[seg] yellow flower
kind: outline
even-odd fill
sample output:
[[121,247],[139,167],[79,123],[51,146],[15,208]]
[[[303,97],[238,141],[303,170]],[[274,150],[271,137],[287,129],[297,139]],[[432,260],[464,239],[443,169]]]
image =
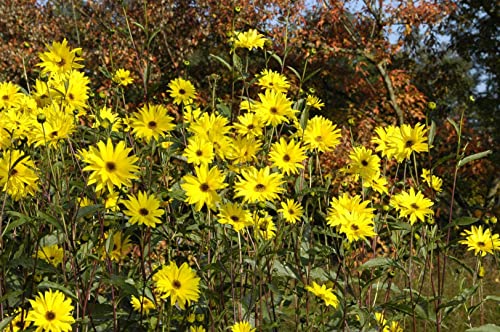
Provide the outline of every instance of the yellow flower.
[[441,192],[442,190],[442,186],[443,180],[435,175],[431,175],[430,171],[427,169],[422,169],[422,174],[421,176],[423,180],[427,183],[427,185],[437,192]]
[[276,210],[281,213],[282,213],[284,219],[289,223],[293,224],[300,220],[302,216],[303,212],[303,209],[301,205],[297,202],[296,202],[292,199],[287,199],[286,202],[282,202],[280,203],[281,207],[281,209]]
[[355,147],[351,152],[349,156],[350,157],[349,168],[349,173],[361,176],[363,179],[368,181],[374,177],[379,174],[380,162],[380,158],[376,155],[371,153],[372,151],[362,146],[363,147]]
[[20,105],[21,99],[23,95],[20,91],[19,87],[10,82],[2,82],[0,85],[0,110],[5,109],[16,108]]
[[281,137],[279,142],[275,142],[272,146],[269,155],[269,159],[273,162],[273,166],[275,166],[282,170],[286,175],[299,173],[299,169],[304,168],[303,162],[307,157],[305,153],[305,149],[299,144],[301,143],[297,143],[292,139],[287,143],[285,138]]
[[253,220],[255,235],[262,238],[266,240],[270,240],[275,237],[275,233],[277,229],[273,221],[272,216],[269,215],[267,211],[256,211],[253,215]]
[[211,209],[215,207],[216,203],[221,199],[216,191],[228,186],[224,182],[225,176],[221,173],[217,167],[213,167],[209,170],[207,165],[201,165],[195,168],[195,172],[196,176],[190,175],[184,175],[181,187],[186,193],[186,201],[190,204],[195,204],[195,210],[200,211],[204,205]]
[[399,211],[401,217],[408,217],[412,226],[417,220],[417,219],[423,222],[425,221],[426,216],[435,214],[430,208],[433,204],[433,202],[424,196],[420,191],[415,192],[414,188],[410,188],[409,192],[404,191],[391,197],[390,204]]
[[246,170],[242,170],[241,176],[238,176],[238,180],[234,185],[236,194],[235,197],[243,197],[243,202],[263,202],[276,199],[285,189],[280,186],[284,181],[281,173],[271,173],[269,166],[262,169],[256,169],[254,166]]
[[471,230],[466,230],[461,234],[467,238],[464,240],[460,240],[459,243],[463,244],[468,245],[468,250],[474,250],[474,254],[477,256],[479,253],[483,258],[488,253],[493,255],[495,251],[500,251],[500,243],[499,234],[492,234],[490,228],[483,230],[483,225],[478,226],[480,227],[472,226]]
[[132,224],[138,223],[140,225],[145,225],[152,228],[155,228],[157,223],[158,224],[163,221],[159,218],[166,212],[162,209],[160,209],[160,201],[152,195],[149,195],[142,191],[136,196],[132,195],[128,195],[128,200],[124,200],[122,203],[128,209],[124,211],[124,214],[130,216],[129,222]]
[[56,244],[57,245],[45,246],[41,247],[37,252],[36,254],[37,258],[38,258],[42,259],[56,267],[63,261],[64,250]]
[[138,159],[136,156],[128,156],[132,148],[125,148],[125,144],[122,140],[114,147],[109,137],[106,144],[102,141],[98,142],[97,148],[92,147],[87,151],[82,152],[81,156],[84,161],[89,164],[82,170],[92,172],[88,181],[88,185],[96,183],[96,191],[100,191],[106,187],[109,192],[113,191],[113,186],[120,188],[123,186],[130,187],[133,179],[138,178],[135,174],[139,168],[135,164]]
[[6,192],[16,201],[29,195],[34,196],[38,189],[38,182],[39,178],[36,174],[36,169],[34,164],[30,157],[26,155],[22,152],[17,150],[8,150],[3,152],[3,155],[0,159],[0,186],[4,192]]
[[54,90],[63,92],[62,99],[63,103],[66,107],[67,112],[73,112],[73,110],[82,111],[88,107],[87,104],[89,89],[90,80],[81,72],[73,70],[67,74],[67,78],[61,81],[58,85],[54,86]]
[[246,48],[249,50],[256,48],[263,48],[265,43],[267,39],[263,35],[259,33],[255,29],[251,29],[245,32],[235,32],[235,36],[233,38],[234,44],[234,48]]
[[185,309],[186,305],[190,306],[192,302],[197,302],[200,294],[199,285],[200,278],[196,277],[195,271],[189,267],[187,263],[183,263],[180,268],[175,264],[177,263],[171,261],[168,266],[164,266],[157,272],[153,276],[153,280],[155,283],[156,287],[161,294],[161,298],[164,299],[170,297],[170,302],[172,306],[177,303],[177,304],[181,309]]
[[318,97],[310,94],[308,94],[306,100],[306,105],[307,105],[314,108],[318,110],[321,110],[325,105]]
[[262,136],[262,133],[264,125],[260,118],[253,113],[246,113],[237,117],[237,122],[233,124],[233,126],[238,134],[242,136],[253,137],[258,137]]
[[130,77],[130,71],[122,68],[119,68],[115,73],[112,78],[114,82],[120,85],[125,86],[129,85],[129,84],[133,83],[133,79],[134,78]]
[[387,157],[387,159],[390,159],[397,154],[396,145],[401,135],[399,127],[394,126],[390,126],[380,127],[375,128],[375,132],[376,136],[372,137],[371,141],[378,146],[375,149],[376,152],[380,152],[383,157]]
[[136,137],[140,138],[144,138],[147,143],[153,138],[158,141],[160,136],[164,137],[167,131],[174,129],[173,118],[167,114],[167,109],[161,105],[148,104],[143,106],[139,111],[135,113],[131,119],[131,126]]
[[316,116],[309,120],[306,127],[304,131],[304,135],[303,140],[306,145],[311,152],[315,150],[323,152],[327,152],[332,150],[339,144],[340,140],[340,129],[337,129],[337,126],[330,121],[331,120],[326,119],[321,116]]
[[320,286],[320,285],[313,281],[312,286],[306,286],[306,290],[307,290],[324,301],[327,306],[332,306],[337,309],[339,302],[336,296],[333,292],[332,288],[326,288],[325,284]]
[[122,120],[119,115],[113,112],[111,108],[105,106],[100,109],[98,115],[94,117],[95,121],[92,127],[97,128],[102,127],[106,129],[111,128],[111,132],[117,132],[121,129],[122,125]]
[[[32,124],[32,131],[29,141],[34,143],[36,147],[46,145],[56,148],[60,143],[69,138],[76,128],[75,125],[74,116],[63,111],[60,104],[56,103],[52,103],[42,110],[37,116],[33,115]],[[45,121],[39,121],[41,116]]]
[[58,291],[53,292],[50,289],[43,294],[39,293],[35,300],[29,300],[32,307],[28,314],[27,319],[28,322],[32,322],[37,327],[36,332],[47,331],[71,331],[72,329],[71,325],[76,321],[72,316],[72,311],[74,308],[71,303],[71,299],[67,299],[64,294]]
[[246,227],[251,226],[253,222],[251,213],[247,210],[245,210],[241,204],[235,203],[226,203],[220,207],[218,217],[218,222],[222,224],[229,224],[233,227],[235,231],[239,232]]
[[413,152],[417,153],[424,152],[428,151],[427,137],[425,135],[427,131],[423,124],[418,124],[413,128],[409,125],[401,125],[400,132],[400,136],[395,136],[396,140],[395,142],[396,148],[396,159],[399,161],[405,159],[409,159],[412,153]]
[[257,85],[258,85],[263,89],[269,89],[275,92],[280,93],[286,93],[291,85],[287,81],[287,77],[279,73],[272,70],[264,69],[261,73],[257,75],[259,77],[257,81]]
[[[110,259],[115,261],[120,262],[125,259],[132,249],[132,244],[130,241],[130,236],[125,236],[121,231],[113,232],[112,245],[111,251],[106,248],[106,252],[109,252]],[[110,233],[106,232],[104,236],[107,239]]]
[[202,326],[190,326],[190,331],[188,332],[206,332],[206,329]]
[[296,111],[292,109],[292,101],[288,100],[285,94],[271,90],[266,90],[264,94],[259,93],[260,102],[257,102],[255,106],[255,112],[256,114],[266,126],[269,125],[275,127],[284,122],[289,122],[289,119],[294,119]]
[[26,330],[31,324],[31,322],[28,322],[27,319],[28,311],[27,311],[23,309],[16,309],[15,312],[16,316],[13,319],[9,324],[7,328],[2,331],[7,332],[22,332]]
[[174,100],[174,104],[180,105],[181,104],[186,105],[191,104],[196,96],[196,90],[193,84],[189,81],[182,78],[175,78],[168,84],[169,90],[167,91]]
[[235,323],[231,328],[231,332],[255,332],[256,330],[256,328],[252,328],[252,327],[248,321],[240,321],[242,322]]
[[78,62],[84,59],[78,56],[82,50],[81,48],[76,48],[72,50],[68,47],[68,43],[65,38],[61,43],[57,42],[53,42],[51,47],[47,45],[48,51],[38,54],[42,62],[36,65],[42,67],[42,74],[50,73],[59,74],[63,74],[68,72],[74,69],[79,69],[84,67],[80,64]]
[[156,308],[154,303],[148,298],[144,296],[140,296],[139,298],[132,296],[130,302],[134,310],[142,314],[148,315],[150,311],[150,310],[154,310]]
[[244,136],[237,136],[231,140],[230,151],[226,158],[233,161],[233,164],[243,164],[247,162],[256,161],[257,159],[257,155],[262,145],[261,141],[252,137]]
[[183,156],[187,157],[187,162],[193,164],[197,166],[201,164],[208,165],[214,160],[214,148],[212,143],[197,135],[188,138],[188,144],[183,153]]

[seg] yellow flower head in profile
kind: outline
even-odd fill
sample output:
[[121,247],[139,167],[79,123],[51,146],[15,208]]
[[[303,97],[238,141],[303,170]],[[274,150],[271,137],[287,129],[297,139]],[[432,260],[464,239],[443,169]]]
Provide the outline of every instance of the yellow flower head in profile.
[[167,114],[167,110],[163,105],[146,104],[138,112],[134,113],[130,124],[133,134],[138,138],[142,138],[148,143],[153,137],[157,142],[160,137],[165,137],[166,132],[175,128],[172,117]]
[[153,279],[162,299],[170,298],[170,302],[172,306],[176,304],[182,309],[185,310],[186,304],[190,306],[192,302],[198,301],[200,293],[199,286],[200,278],[196,277],[195,271],[189,267],[188,263],[183,263],[179,268],[175,262],[171,261],[168,266],[163,265],[161,269],[153,275]]
[[90,147],[90,149],[81,153],[82,158],[88,165],[82,170],[92,172],[88,181],[88,185],[96,183],[96,191],[100,191],[106,189],[111,192],[114,186],[120,188],[123,186],[130,187],[133,179],[137,178],[136,172],[140,169],[135,164],[138,159],[136,156],[128,156],[132,149],[125,147],[124,141],[120,141],[115,147],[109,137],[106,144],[102,141],[98,142],[97,147]]
[[409,192],[405,191],[393,196],[390,201],[391,206],[399,210],[400,217],[408,217],[412,226],[417,220],[425,223],[426,216],[432,216],[434,213],[430,207],[433,206],[433,202],[427,198],[419,191],[415,192],[414,188],[410,188]]
[[325,152],[332,151],[340,142],[340,129],[337,129],[337,126],[330,121],[321,116],[316,116],[309,120],[306,127],[304,131],[304,135],[303,140],[307,148],[311,151],[315,151]]
[[246,227],[253,225],[252,215],[248,210],[244,209],[242,205],[237,203],[230,203],[230,202],[221,206],[219,210],[218,218],[218,222],[222,224],[229,224],[238,232],[242,230]]
[[391,126],[377,127],[375,128],[375,132],[376,136],[372,137],[371,141],[376,145],[375,151],[381,153],[382,157],[386,157],[387,159],[391,159],[397,153],[396,148],[397,142],[400,140],[401,134],[400,128],[392,125]]
[[224,189],[228,184],[224,183],[225,176],[217,167],[213,167],[209,170],[207,165],[202,164],[198,167],[195,167],[195,176],[191,175],[186,175],[182,178],[183,180],[181,187],[186,193],[186,202],[195,205],[195,210],[200,211],[204,205],[211,209],[215,207],[216,203],[221,199],[216,190]]
[[235,323],[231,328],[231,332],[255,332],[256,330],[256,328],[252,328],[251,324],[247,321],[240,321],[242,322]]
[[280,93],[286,93],[291,85],[287,80],[286,76],[277,72],[272,70],[265,69],[258,75],[257,85],[261,87],[261,89],[269,89],[275,92]]
[[495,251],[500,251],[500,241],[499,234],[492,234],[489,228],[484,230],[482,225],[478,226],[480,227],[472,226],[471,230],[466,230],[461,234],[467,238],[458,242],[462,244],[468,245],[468,250],[474,250],[474,255],[481,255],[483,258],[488,253],[493,255]]
[[262,121],[266,126],[269,125],[276,127],[284,122],[288,123],[290,119],[294,120],[295,116],[296,110],[292,109],[292,101],[288,100],[285,94],[271,90],[266,90],[264,94],[259,93],[260,102],[257,102],[255,106],[255,113]]
[[9,332],[22,332],[26,330],[31,324],[31,322],[28,322],[27,319],[28,311],[26,310],[20,309],[16,309],[14,313],[16,315],[6,328],[2,331]]
[[303,213],[303,209],[301,205],[297,202],[292,199],[287,199],[286,202],[280,202],[281,208],[277,210],[278,212],[282,214],[285,221],[289,223],[294,224],[301,219]]
[[48,290],[44,294],[39,293],[35,300],[29,300],[32,307],[28,314],[27,319],[28,322],[32,322],[37,327],[36,331],[59,331],[64,332],[73,330],[71,326],[76,320],[72,317],[72,312],[74,308],[71,303],[71,299],[67,299],[64,294],[59,291]]
[[310,94],[308,94],[306,100],[306,105],[307,105],[318,110],[321,110],[325,105],[318,97]]
[[255,29],[251,29],[245,32],[236,32],[232,39],[234,42],[234,49],[241,48],[246,48],[249,50],[256,48],[263,48],[265,43],[267,39]]
[[276,234],[277,229],[275,224],[272,218],[267,211],[255,211],[253,215],[254,232],[256,236],[262,238],[266,240],[270,240],[274,238]]
[[171,81],[168,85],[169,90],[167,91],[174,100],[174,104],[180,105],[181,104],[186,105],[191,104],[196,96],[196,90],[193,84],[189,80],[185,80],[182,78],[176,78]]
[[159,218],[166,212],[162,209],[160,209],[160,201],[154,196],[141,191],[137,196],[133,195],[128,195],[128,200],[125,200],[122,202],[127,209],[124,212],[125,215],[130,216],[129,222],[132,224],[138,223],[140,225],[145,225],[152,228],[155,228],[157,223],[158,224],[163,221]]
[[313,282],[311,286],[306,286],[306,290],[310,292],[324,301],[327,306],[332,306],[337,309],[339,302],[337,296],[334,294],[332,288],[327,288],[324,284],[320,285],[315,282]]
[[117,70],[113,76],[112,80],[116,83],[122,86],[126,86],[133,83],[133,79],[130,75],[130,71],[122,68],[121,68]]
[[47,263],[51,264],[56,267],[63,261],[64,250],[56,244],[57,245],[45,246],[41,247],[37,252],[36,254],[37,258],[44,259]]
[[122,127],[122,120],[117,113],[113,112],[111,108],[105,106],[100,109],[98,113],[94,118],[95,122],[93,124],[92,128],[97,128],[101,127],[106,129],[110,128],[111,132],[118,132]]
[[31,142],[33,142],[36,147],[46,145],[55,148],[71,136],[76,129],[74,116],[63,111],[64,107],[57,103],[53,103],[45,107],[37,116],[33,115],[32,124],[32,133],[29,137]]
[[271,201],[279,197],[279,194],[285,190],[281,186],[283,182],[283,175],[280,173],[271,173],[269,167],[259,169],[252,167],[241,171],[241,176],[238,176],[238,180],[234,185],[236,194],[235,197],[243,197],[243,202],[260,202]]
[[38,189],[38,178],[35,166],[29,156],[18,150],[8,150],[3,152],[3,155],[0,159],[0,186],[4,192],[6,192],[16,201],[29,195],[34,196]]
[[10,82],[0,82],[0,110],[5,109],[16,108],[20,105],[21,99],[23,95],[20,91],[20,88],[16,85]]
[[133,308],[136,312],[142,313],[146,315],[148,315],[150,311],[155,309],[156,307],[153,301],[152,301],[148,298],[144,296],[139,296],[139,298],[132,296],[130,302]]
[[78,115],[80,116],[84,114],[84,110],[88,107],[87,102],[89,95],[89,86],[90,82],[89,78],[84,75],[84,73],[74,70],[73,70],[66,74],[66,78],[59,82],[54,87],[55,90],[63,93],[60,99],[65,107],[66,112],[71,113],[75,110],[79,111]]
[[[132,244],[130,240],[130,236],[124,235],[122,231],[118,231],[113,233],[111,244],[112,244],[112,248],[106,248],[106,252],[109,252],[110,259],[114,261],[119,262],[123,261],[132,250]],[[104,236],[107,239],[109,236],[109,232],[106,232]]]
[[305,148],[300,145],[300,143],[297,143],[292,139],[287,143],[286,139],[282,136],[278,142],[273,143],[271,150],[269,154],[269,158],[273,165],[277,167],[285,173],[286,175],[299,173],[299,170],[304,168],[303,162],[307,157],[305,153]]
[[79,62],[83,60],[79,55],[82,50],[81,48],[69,49],[68,43],[65,38],[61,43],[57,42],[53,42],[51,47],[47,45],[48,51],[38,54],[42,62],[36,65],[42,67],[42,74],[50,73],[53,74],[63,74],[68,72],[74,69],[79,69],[84,67]]
[[422,176],[421,174],[422,179],[426,182],[428,186],[437,192],[441,192],[442,190],[442,186],[443,180],[440,178],[436,176],[431,174],[429,170],[424,168],[423,170],[422,168]]
[[227,158],[233,161],[233,164],[241,164],[257,160],[257,155],[260,150],[262,145],[261,141],[253,137],[243,136],[236,136],[231,142],[230,149]]

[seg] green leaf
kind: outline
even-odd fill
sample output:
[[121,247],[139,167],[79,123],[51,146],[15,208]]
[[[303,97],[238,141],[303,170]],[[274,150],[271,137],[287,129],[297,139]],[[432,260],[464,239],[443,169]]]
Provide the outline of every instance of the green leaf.
[[454,128],[458,136],[459,134],[460,136],[460,130],[458,125],[453,119],[449,118],[447,118],[447,120]]
[[461,217],[456,219],[451,223],[446,226],[445,229],[450,227],[459,226],[465,226],[473,224],[480,220],[479,219],[479,218],[474,217],[470,217],[464,216],[466,217]]
[[467,329],[466,332],[500,332],[500,327],[494,324],[487,324],[479,327]]
[[289,66],[286,67],[291,70],[296,76],[299,80],[300,81],[302,81],[302,77],[301,76],[293,67]]
[[76,219],[79,219],[88,216],[92,214],[95,214],[99,209],[103,207],[103,205],[101,204],[95,204],[97,205],[93,205],[81,207],[79,208],[77,214]]
[[216,55],[211,54],[208,56],[217,60],[222,64],[227,67],[231,72],[232,68],[232,67],[227,61],[220,57]]
[[372,259],[371,259],[363,264],[358,268],[363,269],[378,267],[385,266],[392,266],[393,264],[393,260],[389,258],[385,257],[377,257]]
[[7,327],[11,321],[16,317],[14,316],[8,316],[0,322],[0,331],[9,331],[9,329],[7,329]]
[[323,69],[321,68],[319,68],[315,70],[311,73],[305,77],[302,83],[304,83],[310,79],[320,71]]
[[233,63],[236,70],[241,73],[243,72],[243,65],[240,57],[235,53],[233,53]]
[[45,289],[49,289],[53,290],[55,289],[60,291],[67,295],[75,300],[77,300],[77,299],[76,295],[72,291],[65,287],[61,285],[54,282],[48,281],[42,281],[39,285],[38,283],[38,288]]
[[500,303],[500,296],[497,296],[490,295],[486,296],[484,300],[486,301],[489,300],[493,301],[498,302]]
[[436,133],[436,125],[435,121],[432,121],[431,124],[428,137],[428,142],[429,146],[432,146]]
[[268,52],[272,58],[276,60],[280,66],[281,67],[283,67],[283,63],[281,59],[276,53],[273,53],[269,51]]
[[461,167],[470,162],[475,160],[483,158],[487,156],[493,152],[490,150],[485,150],[487,151],[480,152],[466,157],[462,159],[458,162],[458,167]]

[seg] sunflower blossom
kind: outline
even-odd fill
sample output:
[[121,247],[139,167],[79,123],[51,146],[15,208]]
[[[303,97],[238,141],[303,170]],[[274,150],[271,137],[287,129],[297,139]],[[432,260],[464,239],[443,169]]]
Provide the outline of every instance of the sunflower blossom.
[[280,202],[281,208],[277,210],[277,212],[281,213],[286,222],[293,224],[294,224],[301,219],[303,212],[303,208],[299,203],[292,199],[287,199],[286,202]]
[[125,143],[121,140],[115,147],[110,139],[109,137],[106,144],[102,141],[97,143],[97,148],[92,147],[87,151],[83,151],[81,154],[82,159],[89,164],[82,170],[92,172],[88,181],[88,185],[96,183],[96,191],[100,191],[106,188],[112,193],[114,185],[119,188],[123,186],[130,187],[133,179],[137,179],[136,173],[140,168],[134,164],[139,160],[136,156],[128,156],[132,149],[125,147]]
[[353,174],[358,175],[364,180],[369,181],[373,178],[379,173],[380,163],[380,158],[376,155],[372,153],[372,151],[364,147],[354,147],[349,156],[350,160],[349,165],[349,173]]
[[244,209],[242,205],[237,203],[230,203],[230,202],[223,205],[219,208],[218,222],[222,224],[229,224],[233,227],[236,232],[238,232],[242,230],[246,227],[253,225],[252,215],[248,210]]
[[256,48],[263,48],[265,43],[267,39],[255,29],[250,29],[245,32],[236,32],[233,38],[234,44],[234,48],[246,48],[249,50]]
[[271,90],[266,90],[264,94],[259,93],[260,102],[255,105],[255,113],[262,121],[266,126],[269,125],[276,127],[284,122],[288,123],[290,119],[294,120],[295,116],[296,110],[292,109],[292,101],[288,100],[285,94]]
[[261,73],[257,75],[258,79],[256,84],[262,88],[260,89],[269,89],[274,91],[278,93],[286,93],[290,87],[290,83],[287,80],[286,76],[272,70],[264,69]]
[[193,100],[196,96],[196,90],[193,84],[189,80],[185,80],[182,78],[177,78],[170,81],[168,85],[170,97],[174,99],[174,104],[178,105],[182,104],[185,105],[192,104]]
[[235,323],[231,328],[231,332],[255,332],[256,330],[256,328],[252,328],[251,324],[247,321],[240,321],[242,322]]
[[16,309],[14,312],[15,316],[16,315],[6,328],[2,331],[9,332],[22,332],[26,330],[31,324],[31,322],[28,322],[27,319],[28,311],[23,309]]
[[160,137],[164,137],[167,131],[174,129],[173,118],[167,114],[167,110],[164,106],[160,105],[146,104],[139,111],[135,113],[131,119],[131,125],[133,134],[138,138],[143,138],[147,144],[153,137],[157,142]]
[[38,189],[38,178],[35,166],[31,158],[20,151],[16,150],[8,150],[3,152],[3,155],[0,159],[0,186],[4,192],[6,192],[16,201],[29,195],[34,196]]
[[186,304],[190,306],[192,302],[197,302],[200,294],[199,286],[200,278],[196,277],[195,271],[189,267],[187,263],[183,263],[179,268],[176,263],[171,261],[168,266],[164,266],[157,272],[153,275],[153,279],[162,299],[170,298],[170,302],[172,306],[176,304],[182,309],[185,310]]
[[332,151],[340,142],[340,129],[337,129],[337,126],[330,121],[321,116],[316,116],[309,120],[303,134],[303,140],[306,145],[310,151],[318,151],[325,152]]
[[63,248],[59,247],[56,243],[56,245],[46,246],[41,247],[36,253],[36,257],[44,260],[48,263],[51,264],[56,267],[63,261],[64,252]]
[[76,48],[71,50],[68,46],[68,42],[65,38],[61,43],[57,42],[53,42],[51,46],[47,45],[48,51],[38,54],[42,62],[36,65],[42,67],[42,74],[50,73],[51,74],[64,74],[74,69],[80,69],[84,66],[77,62],[84,60],[78,55],[82,53],[82,48]]
[[275,199],[285,190],[280,186],[284,182],[282,173],[271,173],[269,166],[262,169],[259,169],[252,167],[241,171],[241,176],[238,176],[238,180],[234,185],[236,194],[235,197],[243,197],[243,202],[261,202],[270,201]]
[[123,203],[127,209],[124,212],[125,215],[130,216],[129,222],[132,224],[138,223],[140,225],[145,225],[152,228],[155,228],[157,223],[158,224],[163,221],[159,218],[166,212],[162,209],[160,209],[160,202],[155,196],[146,194],[145,192],[139,192],[137,196],[132,195],[128,195],[128,200],[124,200]]
[[195,205],[195,210],[200,211],[204,205],[211,209],[215,207],[216,203],[221,199],[216,190],[224,189],[228,184],[224,183],[225,176],[217,167],[213,167],[209,170],[207,165],[202,164],[198,167],[195,167],[195,172],[196,176],[190,175],[186,175],[182,178],[183,180],[181,187],[186,193],[186,202]]
[[418,219],[424,223],[426,216],[432,216],[434,213],[430,207],[433,206],[433,202],[429,199],[424,197],[424,195],[419,191],[415,192],[414,188],[410,188],[409,192],[404,191],[391,197],[390,204],[399,211],[401,217],[408,217],[412,226]]
[[282,170],[286,175],[299,173],[299,169],[303,169],[304,167],[303,162],[307,157],[305,153],[305,148],[300,145],[300,143],[296,143],[293,139],[287,143],[285,138],[281,137],[279,142],[275,142],[272,146],[269,155],[269,159],[273,162],[273,166],[275,166]]
[[499,234],[492,234],[490,228],[483,230],[483,225],[478,226],[480,227],[472,226],[471,230],[465,230],[461,235],[467,238],[458,242],[464,244],[468,246],[468,250],[474,250],[474,253],[476,256],[480,254],[483,258],[488,253],[493,255],[495,251],[500,251],[500,241]]
[[132,296],[130,302],[133,308],[136,312],[143,313],[143,314],[148,315],[150,311],[155,309],[156,308],[154,302],[152,301],[148,298],[144,296],[140,296],[139,298]]
[[311,286],[306,286],[306,290],[312,293],[316,296],[323,300],[327,306],[332,306],[337,309],[339,302],[337,296],[334,294],[332,288],[327,288],[324,284],[320,285],[315,282],[313,282]]
[[72,316],[72,312],[74,308],[71,303],[71,299],[67,299],[64,294],[59,291],[48,290],[43,294],[40,292],[34,300],[28,300],[33,308],[29,312],[26,320],[33,323],[36,327],[36,332],[47,331],[71,331],[72,329],[71,325],[76,322]]
[[112,80],[116,83],[122,86],[126,86],[133,83],[133,79],[130,75],[130,71],[122,68],[121,68],[117,70],[113,76]]

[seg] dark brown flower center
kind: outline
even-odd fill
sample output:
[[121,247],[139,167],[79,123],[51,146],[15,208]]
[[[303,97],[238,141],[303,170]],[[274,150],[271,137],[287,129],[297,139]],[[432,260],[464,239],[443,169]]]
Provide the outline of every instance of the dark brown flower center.
[[74,100],[75,98],[73,94],[71,92],[70,94],[69,92],[68,97],[70,100]]
[[323,139],[323,137],[319,135],[320,136],[316,136],[315,139],[317,142],[321,142]]
[[4,100],[9,100],[9,96],[7,95],[3,95],[2,98]]
[[352,224],[351,227],[352,230],[355,231],[359,230],[359,229],[358,225],[354,224]]
[[50,133],[49,136],[51,138],[53,138],[57,136],[58,134],[58,132],[56,131],[54,131]]
[[157,123],[154,121],[150,121],[148,124],[148,128],[153,129],[155,129],[157,127]]
[[409,141],[406,141],[405,145],[407,148],[411,148],[414,144],[415,143],[411,140],[407,140]]
[[238,222],[239,221],[239,217],[234,215],[229,218],[234,222]]
[[197,150],[196,153],[196,154],[198,157],[203,155],[203,152],[201,150]]
[[116,170],[116,164],[113,162],[106,162],[105,166],[107,171],[110,172],[112,172]]
[[56,63],[58,66],[63,67],[66,63],[64,59],[65,58],[61,58],[61,60]]
[[366,165],[367,167],[369,163],[367,162],[369,161],[363,160],[362,159],[361,164],[366,167]]
[[10,174],[11,176],[15,176],[18,172],[15,168],[10,170]]
[[180,281],[176,280],[175,279],[172,283],[172,285],[175,289],[179,289],[181,288],[181,284]]
[[183,95],[187,93],[186,92],[184,89],[179,89],[179,94]]
[[251,130],[255,128],[256,127],[252,124],[249,124],[247,127],[248,130]]
[[477,242],[477,245],[480,247],[484,247],[485,245],[485,243],[481,241]]
[[209,185],[206,183],[204,183],[200,185],[200,190],[203,192],[207,192],[209,189]]
[[278,113],[278,109],[275,107],[271,107],[270,109],[270,113],[274,114]]
[[255,191],[260,192],[266,191],[264,190],[266,189],[265,185],[259,183],[259,185],[258,183],[255,187]]
[[139,214],[143,216],[147,216],[149,213],[149,212],[146,208],[142,208],[139,210]]
[[419,207],[416,203],[412,203],[411,206],[413,209],[418,210],[419,208]]
[[291,160],[290,156],[287,154],[286,153],[283,157],[283,161],[288,162]]
[[49,321],[51,321],[55,319],[56,317],[55,313],[51,311],[47,311],[45,315],[45,318]]

